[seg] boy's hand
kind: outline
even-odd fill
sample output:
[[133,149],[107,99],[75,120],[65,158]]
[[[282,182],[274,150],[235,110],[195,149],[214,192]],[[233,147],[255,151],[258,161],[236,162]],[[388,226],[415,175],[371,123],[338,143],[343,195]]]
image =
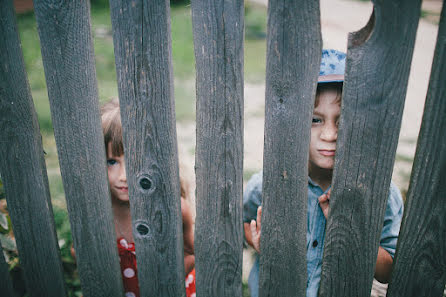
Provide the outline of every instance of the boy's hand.
[[331,189],[327,191],[328,192],[322,195],[318,198],[319,204],[324,215],[326,219],[328,218],[329,208],[329,203],[331,191]]
[[257,221],[252,220],[250,224],[251,234],[252,243],[254,248],[257,252],[258,253],[260,253],[260,246],[261,226],[261,218],[262,208],[260,205],[257,210]]

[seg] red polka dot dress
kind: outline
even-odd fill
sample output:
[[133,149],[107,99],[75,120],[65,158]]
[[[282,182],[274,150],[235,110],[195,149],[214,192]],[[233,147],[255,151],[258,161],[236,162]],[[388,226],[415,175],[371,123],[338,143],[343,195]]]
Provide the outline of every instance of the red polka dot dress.
[[[125,293],[125,297],[140,297],[137,274],[137,270],[135,248],[134,243],[129,243],[122,237],[117,239],[118,250],[120,259],[120,264],[123,283]],[[185,281],[186,291],[186,297],[196,297],[195,282],[195,269],[190,273],[188,274]]]

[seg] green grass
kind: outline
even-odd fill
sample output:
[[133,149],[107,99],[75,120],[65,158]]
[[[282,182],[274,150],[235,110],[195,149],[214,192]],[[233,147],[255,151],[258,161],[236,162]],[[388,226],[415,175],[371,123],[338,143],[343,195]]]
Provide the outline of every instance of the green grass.
[[266,39],[267,15],[267,11],[265,7],[253,4],[245,3],[245,30],[244,67],[244,74],[245,82],[252,83],[265,83],[266,58]]
[[[195,62],[193,42],[192,25],[190,6],[182,2],[171,7],[172,54],[175,83],[176,112],[178,121],[189,121],[195,119]],[[52,133],[52,124],[40,47],[35,18],[33,13],[18,16],[18,26],[22,44],[24,59],[30,85],[38,116],[40,127],[43,133]],[[95,1],[92,5],[91,14],[92,32],[94,39],[94,45],[99,96],[99,100],[103,102],[118,96],[110,14],[108,6],[99,1]],[[252,83],[263,83],[265,78],[266,46],[266,8],[246,3],[245,30],[246,34],[244,55],[245,59],[245,81]]]

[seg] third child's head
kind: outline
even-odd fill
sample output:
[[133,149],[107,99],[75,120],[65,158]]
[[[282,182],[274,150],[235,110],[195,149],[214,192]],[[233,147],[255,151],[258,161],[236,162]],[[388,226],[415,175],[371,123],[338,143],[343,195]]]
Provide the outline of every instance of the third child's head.
[[124,152],[122,138],[122,129],[119,105],[119,101],[115,99],[103,105],[101,112],[102,127],[104,136],[104,142],[106,150],[108,177],[112,202],[128,203],[129,199],[125,165],[124,158]]
[[309,170],[310,176],[313,174],[320,174],[325,171],[329,172],[333,170],[339,120],[340,116],[341,106],[342,88],[344,76],[345,62],[345,54],[334,50],[323,50],[320,71],[312,120],[309,159]]

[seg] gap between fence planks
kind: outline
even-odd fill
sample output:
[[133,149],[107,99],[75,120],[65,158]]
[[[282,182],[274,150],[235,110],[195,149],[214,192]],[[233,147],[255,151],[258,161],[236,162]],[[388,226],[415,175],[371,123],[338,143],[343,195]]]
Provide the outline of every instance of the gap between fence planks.
[[[25,69],[15,18],[12,1],[0,1],[0,155],[0,170],[5,189],[8,207],[20,256],[20,263],[23,268],[26,286],[30,296],[66,296],[66,292],[55,228],[41,137]],[[3,276],[0,282],[7,285],[9,277]],[[8,266],[4,261],[3,254],[1,254],[2,264],[6,266],[6,273],[9,274]],[[13,294],[1,291],[1,296],[8,296]]]
[[322,276],[319,296],[369,296],[372,283],[379,242],[394,161],[415,38],[420,12],[421,1],[392,0],[394,1],[374,1],[375,7],[370,22],[364,29],[349,36],[349,41],[342,104],[342,113],[339,130],[332,191],[330,203],[330,215],[327,222],[324,254],[322,268]]
[[320,26],[319,1],[294,0],[292,1],[269,1],[268,12],[268,26],[265,115],[265,134],[263,176],[263,202],[260,265],[260,296],[305,296],[307,280],[306,249],[308,182],[308,162],[311,119],[321,56],[322,42]]
[[88,297],[99,297],[122,296],[123,290],[111,209],[111,203],[105,164],[105,151],[99,113],[95,65],[91,32],[89,1],[53,1],[35,0],[34,5],[40,39],[43,62],[60,165],[61,172],[66,198],[83,296]]
[[184,280],[184,262],[180,190],[173,90],[170,25],[170,9],[168,0],[145,1],[131,1],[110,0],[122,123],[125,157],[134,237],[138,267],[138,276],[141,296],[169,296],[176,297],[185,295]]
[[446,140],[445,135],[446,125],[446,8],[443,2],[439,29],[428,91],[422,123],[418,140],[417,148],[406,205],[392,277],[387,296],[391,297],[424,296],[443,296],[446,282],[446,176]]
[[243,236],[242,225],[243,155],[243,59],[244,5],[243,0],[226,1],[222,0],[212,1],[192,0],[192,15],[196,64],[197,86],[197,100],[196,181],[196,224],[195,233],[197,296],[242,296],[242,285],[241,281]]

